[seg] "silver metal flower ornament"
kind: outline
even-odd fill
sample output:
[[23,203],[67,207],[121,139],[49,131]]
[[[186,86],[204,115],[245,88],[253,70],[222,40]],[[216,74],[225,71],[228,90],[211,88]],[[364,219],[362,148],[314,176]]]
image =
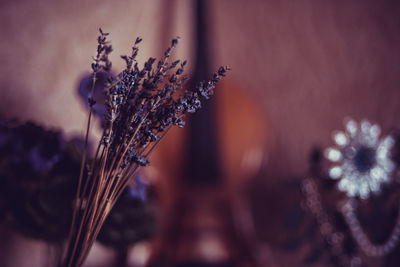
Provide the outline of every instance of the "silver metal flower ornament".
[[395,165],[391,158],[391,150],[395,142],[393,137],[389,136],[380,138],[381,128],[376,124],[372,124],[366,120],[362,120],[360,124],[349,118],[345,123],[345,131],[337,131],[333,133],[333,138],[335,143],[335,147],[331,147],[325,150],[325,157],[335,164],[329,169],[329,177],[333,179],[340,179],[338,186],[339,190],[345,192],[348,197],[359,197],[366,200],[372,193],[380,193],[382,184],[391,182],[391,176],[395,168]]

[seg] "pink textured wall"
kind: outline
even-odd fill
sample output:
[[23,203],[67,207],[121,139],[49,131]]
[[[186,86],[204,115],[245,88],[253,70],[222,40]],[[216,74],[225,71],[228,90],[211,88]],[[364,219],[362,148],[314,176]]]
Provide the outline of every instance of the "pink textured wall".
[[400,5],[395,1],[322,1],[302,0],[300,1],[216,1],[214,14],[216,18],[215,33],[217,43],[216,60],[232,65],[231,77],[248,85],[249,92],[258,98],[265,111],[266,121],[273,136],[270,160],[279,164],[271,164],[274,173],[286,174],[304,169],[305,158],[311,145],[315,143],[325,145],[330,144],[330,131],[342,127],[342,120],[346,115],[357,119],[368,118],[379,123],[386,129],[400,124],[400,73],[400,21],[399,17]]

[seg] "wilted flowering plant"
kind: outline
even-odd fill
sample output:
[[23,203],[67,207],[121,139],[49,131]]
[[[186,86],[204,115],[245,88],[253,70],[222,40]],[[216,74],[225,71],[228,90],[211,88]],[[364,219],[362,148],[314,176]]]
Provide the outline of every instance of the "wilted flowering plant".
[[[183,127],[185,113],[193,113],[201,107],[201,101],[212,96],[215,85],[226,73],[229,67],[220,67],[209,81],[200,83],[193,91],[179,92],[187,78],[183,74],[186,61],[177,60],[169,64],[170,54],[178,43],[178,39],[173,39],[171,45],[165,52],[162,58],[156,62],[156,58],[149,58],[145,63],[143,68],[139,68],[136,58],[139,50],[138,45],[142,39],[137,37],[130,56],[122,56],[126,64],[126,68],[114,77],[110,72],[112,65],[108,57],[113,50],[107,39],[108,33],[104,33],[100,28],[100,34],[98,38],[97,54],[92,65],[93,70],[91,93],[88,99],[89,107],[89,114],[86,135],[86,144],[88,140],[93,108],[97,101],[93,98],[95,84],[98,74],[102,71],[109,73],[108,85],[105,92],[106,98],[105,127],[92,161],[86,162],[87,145],[84,149],[72,225],[70,233],[64,262],[64,266],[79,266],[83,263],[107,216],[139,167],[149,165],[148,157],[157,144],[173,126]],[[87,173],[87,179],[83,178]]]

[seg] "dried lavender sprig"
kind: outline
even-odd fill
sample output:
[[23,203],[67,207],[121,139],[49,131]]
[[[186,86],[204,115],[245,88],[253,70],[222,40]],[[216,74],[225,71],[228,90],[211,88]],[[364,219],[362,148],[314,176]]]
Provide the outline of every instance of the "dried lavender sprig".
[[[106,92],[106,125],[95,155],[88,172],[87,183],[80,189],[86,157],[82,158],[82,166],[73,224],[71,231],[65,266],[79,266],[83,263],[109,212],[135,172],[142,166],[149,165],[148,156],[158,143],[173,126],[183,127],[185,114],[194,112],[201,107],[202,100],[206,100],[212,95],[216,84],[226,73],[228,67],[221,67],[214,75],[210,81],[200,83],[196,90],[179,93],[187,78],[183,73],[186,62],[175,61],[171,63],[168,62],[172,51],[178,43],[178,39],[173,39],[169,48],[165,51],[164,55],[155,66],[156,58],[149,58],[140,69],[136,60],[139,49],[138,45],[142,39],[137,37],[130,56],[122,56],[126,63],[126,68],[116,76],[111,76]],[[106,40],[107,34],[100,30],[97,53],[92,65],[94,85],[97,73],[101,70],[110,71],[111,63],[108,59],[108,54],[113,50]],[[89,99],[90,108],[95,104],[95,99]],[[88,114],[90,123],[91,112]]]
[[[85,137],[85,141],[82,156],[81,165],[78,183],[77,194],[75,199],[78,201],[82,193],[81,190],[84,173],[86,162],[88,142],[92,114],[95,101],[93,97],[97,73],[101,71],[102,69],[106,71],[110,71],[112,65],[109,60],[108,56],[112,51],[112,47],[106,40],[108,33],[104,33],[101,28],[99,30],[100,34],[98,37],[98,41],[97,52],[96,56],[93,60],[91,67],[93,72],[92,79],[92,84],[89,99],[88,97],[89,111],[88,118]],[[72,221],[71,228],[69,236],[69,242],[72,242],[71,237],[73,233],[76,229],[76,225],[74,222],[76,221],[78,209],[74,208]],[[72,248],[68,248],[67,255],[67,259],[72,257],[68,257],[69,254],[74,254],[76,249],[75,244]]]

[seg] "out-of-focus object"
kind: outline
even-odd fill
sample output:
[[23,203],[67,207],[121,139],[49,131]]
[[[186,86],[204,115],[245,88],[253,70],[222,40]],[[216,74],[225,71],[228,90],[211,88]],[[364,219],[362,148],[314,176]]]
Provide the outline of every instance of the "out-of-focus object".
[[2,174],[0,178],[1,188],[0,200],[5,222],[12,228],[28,237],[39,239],[46,242],[61,244],[67,236],[72,212],[71,205],[75,192],[76,182],[75,175],[80,165],[79,153],[76,152],[80,140],[76,139],[66,142],[60,132],[47,130],[40,126],[30,122],[23,124],[12,122],[1,122],[0,129],[0,168]]
[[340,179],[338,185],[338,189],[346,193],[348,197],[359,197],[363,199],[369,198],[372,193],[376,194],[380,192],[382,184],[391,182],[395,165],[392,159],[391,151],[394,145],[395,141],[393,137],[389,136],[379,139],[381,131],[380,127],[376,124],[372,124],[368,121],[364,120],[359,124],[353,120],[349,119],[345,122],[346,132],[337,131],[333,133],[333,138],[337,147],[325,149],[325,154],[326,158],[335,164],[329,171],[330,178],[335,179]]
[[[398,266],[392,264],[397,261],[392,257],[399,248],[398,244],[400,240],[400,212],[399,185],[397,181],[399,162],[397,156],[399,152],[398,138],[392,135],[379,139],[381,131],[380,127],[365,120],[359,124],[349,118],[345,120],[346,131],[332,133],[337,148],[329,148],[325,150],[325,156],[331,163],[338,164],[325,171],[321,156],[313,156],[309,177],[303,180],[302,188],[305,198],[304,206],[310,211],[318,225],[318,229],[323,239],[328,245],[334,266],[380,266],[385,262],[386,266]],[[339,178],[339,191],[328,191]],[[315,250],[322,254],[321,248],[319,247]],[[315,154],[322,155],[318,150]],[[385,188],[380,185],[386,183]],[[312,257],[314,261],[319,257]]]
[[173,130],[155,152],[152,158],[152,164],[147,173],[155,178],[159,191],[161,215],[160,219],[161,227],[161,235],[154,252],[165,255],[152,255],[162,258],[169,263],[177,258],[184,262],[195,259],[213,262],[229,262],[229,264],[239,264],[243,259],[236,259],[242,257],[248,257],[254,247],[253,224],[245,196],[245,190],[250,178],[256,174],[265,158],[264,151],[266,140],[266,132],[255,103],[246,93],[236,86],[225,83],[221,83],[216,96],[217,124],[217,134],[222,174],[220,182],[216,185],[212,183],[196,185],[188,184],[182,176],[185,160],[185,148],[178,140],[187,139],[187,130],[181,129]]
[[[225,81],[216,90],[214,100],[207,103],[200,112],[191,118],[187,129],[173,129],[170,134],[152,155],[152,164],[146,171],[147,175],[155,177],[160,199],[160,233],[153,247],[153,251],[148,266],[255,266],[255,245],[253,233],[253,223],[244,194],[248,179],[259,170],[265,157],[264,152],[266,140],[265,120],[260,115],[257,104],[240,85],[232,81]],[[208,47],[211,39],[206,33],[207,1],[197,1],[196,9],[197,45],[196,55],[197,61],[192,84],[206,77],[210,62]]]

